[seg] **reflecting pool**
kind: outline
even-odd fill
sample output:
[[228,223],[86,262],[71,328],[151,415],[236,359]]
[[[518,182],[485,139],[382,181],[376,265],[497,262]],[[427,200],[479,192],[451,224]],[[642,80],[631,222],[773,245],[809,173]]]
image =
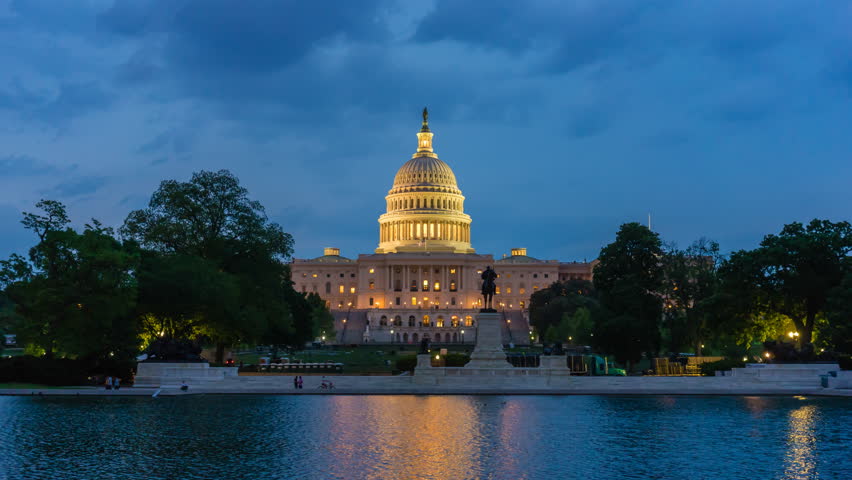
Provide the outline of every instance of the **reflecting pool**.
[[0,397],[0,479],[99,479],[103,478],[162,479],[427,479],[830,479],[850,478],[852,470],[852,399],[806,397],[448,396],[239,396],[235,395],[156,398]]

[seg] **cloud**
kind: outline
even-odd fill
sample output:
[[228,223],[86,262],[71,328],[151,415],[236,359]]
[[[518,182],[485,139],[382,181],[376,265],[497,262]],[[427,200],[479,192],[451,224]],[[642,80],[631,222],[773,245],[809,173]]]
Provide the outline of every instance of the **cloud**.
[[13,177],[16,176],[33,176],[50,174],[58,171],[57,167],[41,162],[33,157],[26,155],[7,155],[5,156],[0,156],[0,171],[5,176]]
[[94,193],[102,188],[107,182],[107,178],[96,176],[84,176],[62,182],[54,186],[50,192],[62,198],[74,197],[78,197]]

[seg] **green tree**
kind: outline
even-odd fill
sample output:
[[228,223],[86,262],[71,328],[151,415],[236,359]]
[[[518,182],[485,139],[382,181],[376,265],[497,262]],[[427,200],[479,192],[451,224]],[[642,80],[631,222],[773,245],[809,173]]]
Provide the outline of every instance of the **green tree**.
[[670,343],[669,347],[671,351],[678,352],[691,348],[701,356],[702,344],[712,336],[710,325],[712,313],[712,300],[719,288],[719,278],[718,271],[723,259],[719,251],[718,243],[702,238],[696,241],[685,250],[680,250],[675,247],[668,248],[663,256],[664,279],[661,292],[663,300],[664,322],[669,331]]
[[847,222],[833,222],[815,219],[806,226],[800,223],[786,224],[778,235],[767,235],[756,250],[734,252],[721,270],[726,301],[734,308],[735,317],[740,320],[740,328],[779,313],[788,318],[794,325],[801,345],[810,343],[819,317],[825,314],[830,296],[839,287],[850,270],[848,256],[852,249],[852,226]]
[[[535,292],[531,295],[530,306],[530,322],[539,332],[543,332],[543,338],[549,341],[567,341],[567,333],[563,339],[559,327],[565,317],[574,315],[577,310],[581,308],[592,310],[597,306],[596,294],[590,282],[585,280],[569,280],[565,282],[554,282],[548,287]],[[548,331],[554,332],[554,336],[548,335]]]
[[[216,361],[222,362],[225,345],[264,338],[268,332],[293,332],[292,326],[279,324],[298,320],[301,308],[287,303],[295,298],[285,262],[292,253],[293,240],[280,226],[268,220],[260,203],[249,199],[248,192],[230,172],[222,170],[217,172],[202,171],[194,174],[189,182],[164,181],[151,197],[148,208],[130,212],[122,229],[123,234],[163,257],[166,263],[173,257],[181,257],[183,279],[191,282],[194,274],[214,281],[207,291],[201,286],[186,287],[195,290],[178,312],[139,312],[144,316],[163,322],[162,315],[179,326],[173,333],[183,335],[202,335],[216,344]],[[157,292],[174,282],[150,269],[146,281],[163,280],[142,287],[150,299],[169,297],[169,292]],[[211,295],[217,297],[213,305],[201,305],[196,302]],[[170,267],[156,261],[150,266],[167,272]]]
[[852,354],[852,273],[847,273],[840,285],[834,288],[830,293],[827,305],[826,323],[821,333],[829,347],[839,352]]
[[659,294],[664,277],[661,261],[663,253],[658,235],[638,223],[629,223],[621,226],[614,242],[604,247],[599,257],[599,262],[594,271],[594,285],[599,294],[601,307],[594,316],[594,344],[605,352],[613,354],[619,362],[626,363],[629,368],[642,357],[642,352],[657,352],[660,345],[660,322],[662,311],[662,300]]
[[136,285],[133,274],[138,264],[138,256],[134,245],[122,245],[114,236],[111,230],[94,221],[80,233],[66,227],[68,220],[62,203],[43,200],[37,204],[44,214],[25,213],[22,223],[37,234],[40,242],[30,250],[27,260],[17,254],[0,263],[0,281],[5,287],[5,293],[15,305],[16,333],[21,341],[42,350],[49,357],[57,355],[81,358],[131,357],[137,352],[138,328],[129,318],[136,302]]

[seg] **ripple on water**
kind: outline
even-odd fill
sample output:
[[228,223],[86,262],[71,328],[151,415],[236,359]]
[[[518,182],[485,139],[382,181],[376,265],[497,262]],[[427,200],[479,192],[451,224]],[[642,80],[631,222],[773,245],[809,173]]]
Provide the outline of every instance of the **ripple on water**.
[[852,471],[852,405],[845,399],[754,397],[460,396],[196,396],[173,398],[64,398],[0,397],[0,479],[126,478],[131,479],[207,479],[211,478],[308,479],[622,479],[670,478],[711,479],[838,479]]

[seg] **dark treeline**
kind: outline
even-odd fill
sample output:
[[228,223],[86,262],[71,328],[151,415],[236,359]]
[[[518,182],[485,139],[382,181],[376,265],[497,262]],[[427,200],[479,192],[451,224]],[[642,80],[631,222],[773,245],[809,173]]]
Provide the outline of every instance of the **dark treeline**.
[[837,352],[852,353],[852,230],[849,223],[814,220],[808,224],[793,223],[785,226],[780,233],[767,235],[756,249],[735,251],[726,258],[720,254],[719,244],[705,239],[698,240],[684,250],[663,243],[657,234],[636,222],[622,225],[613,242],[602,249],[594,273],[594,283],[578,280],[556,283],[532,295],[530,309],[531,321],[545,341],[590,345],[629,365],[639,361],[643,354],[659,355],[669,352],[690,352],[700,355],[708,349],[729,356],[742,356],[754,342],[786,340],[795,344],[803,356],[829,356]]
[[217,361],[221,363],[224,347],[238,343],[255,343],[301,347],[322,333],[333,336],[331,315],[318,295],[297,293],[291,286],[288,263],[294,240],[276,224],[268,220],[260,203],[250,200],[247,191],[229,171],[198,172],[187,182],[163,181],[145,209],[130,212],[119,232],[93,220],[80,231],[72,229],[63,204],[50,200],[39,201],[36,213],[25,213],[22,223],[33,232],[36,243],[26,256],[14,255],[0,263],[0,329],[13,333],[34,355],[108,362],[131,361],[155,338],[190,340],[217,347]]

